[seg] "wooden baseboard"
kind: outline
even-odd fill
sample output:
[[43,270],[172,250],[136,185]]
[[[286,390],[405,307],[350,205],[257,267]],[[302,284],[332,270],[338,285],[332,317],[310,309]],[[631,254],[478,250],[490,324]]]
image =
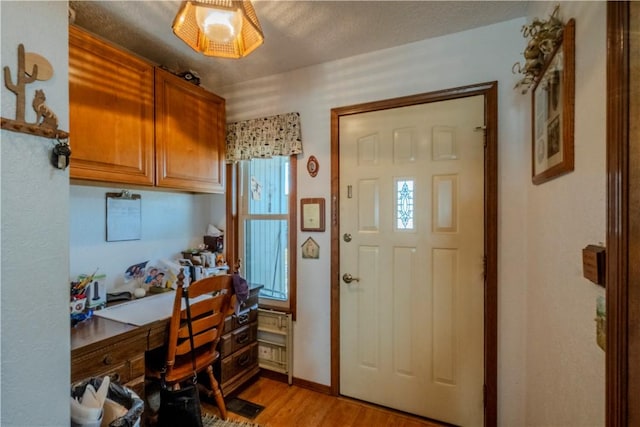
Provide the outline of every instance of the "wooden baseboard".
[[[303,388],[318,392],[329,395],[331,395],[331,390],[329,386],[298,378],[293,377],[293,385]],[[260,375],[267,378],[284,383],[288,383],[288,376],[285,374],[267,370],[265,369],[261,369]]]

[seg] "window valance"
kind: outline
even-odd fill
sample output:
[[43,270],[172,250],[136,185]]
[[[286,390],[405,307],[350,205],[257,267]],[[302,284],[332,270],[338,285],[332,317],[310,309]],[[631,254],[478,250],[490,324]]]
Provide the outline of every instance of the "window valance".
[[300,121],[300,114],[296,112],[236,122],[227,124],[226,145],[226,162],[235,162],[239,160],[247,160],[255,158],[269,158],[273,156],[287,156],[302,153],[302,147]]

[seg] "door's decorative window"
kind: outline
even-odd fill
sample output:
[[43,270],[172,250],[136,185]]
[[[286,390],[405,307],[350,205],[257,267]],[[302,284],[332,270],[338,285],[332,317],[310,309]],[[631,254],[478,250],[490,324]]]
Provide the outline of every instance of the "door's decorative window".
[[396,228],[399,230],[414,230],[414,180],[396,180]]

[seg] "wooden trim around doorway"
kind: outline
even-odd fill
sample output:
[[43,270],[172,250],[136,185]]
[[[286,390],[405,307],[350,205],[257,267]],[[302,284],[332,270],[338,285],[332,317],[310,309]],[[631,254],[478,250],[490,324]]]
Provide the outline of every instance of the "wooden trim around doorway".
[[497,147],[498,113],[497,87],[498,82],[490,82],[415,95],[331,109],[331,215],[330,219],[331,235],[331,394],[340,395],[340,280],[339,276],[340,268],[339,237],[340,232],[339,215],[339,165],[340,152],[339,129],[340,118],[349,115],[480,95],[485,97],[485,204],[485,245],[486,265],[484,313],[485,326],[484,335],[484,362],[485,396],[484,425],[490,427],[497,425],[497,342],[498,296],[497,280],[498,276],[498,240],[497,235],[498,213],[498,151]]
[[606,349],[606,427],[640,426],[640,337],[637,326],[640,322],[640,269],[638,261],[640,257],[640,219],[637,214],[640,209],[640,138],[630,129],[638,129],[637,114],[633,114],[631,101],[632,81],[637,85],[638,76],[631,74],[630,36],[638,28],[631,28],[631,7],[639,7],[631,2],[607,2],[607,231],[606,282],[607,324]]

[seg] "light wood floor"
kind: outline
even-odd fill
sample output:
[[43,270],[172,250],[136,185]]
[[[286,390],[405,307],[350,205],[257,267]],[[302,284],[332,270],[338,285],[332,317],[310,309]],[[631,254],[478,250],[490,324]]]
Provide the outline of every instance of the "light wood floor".
[[[240,421],[251,421],[265,427],[354,427],[358,426],[367,427],[387,426],[402,427],[416,427],[420,426],[439,427],[443,425],[416,417],[341,397],[336,397],[277,381],[272,379],[261,377],[241,392],[238,397],[266,407],[253,421],[242,417],[232,412],[228,412],[228,419]],[[204,411],[219,414],[217,408],[214,404],[203,402]]]

